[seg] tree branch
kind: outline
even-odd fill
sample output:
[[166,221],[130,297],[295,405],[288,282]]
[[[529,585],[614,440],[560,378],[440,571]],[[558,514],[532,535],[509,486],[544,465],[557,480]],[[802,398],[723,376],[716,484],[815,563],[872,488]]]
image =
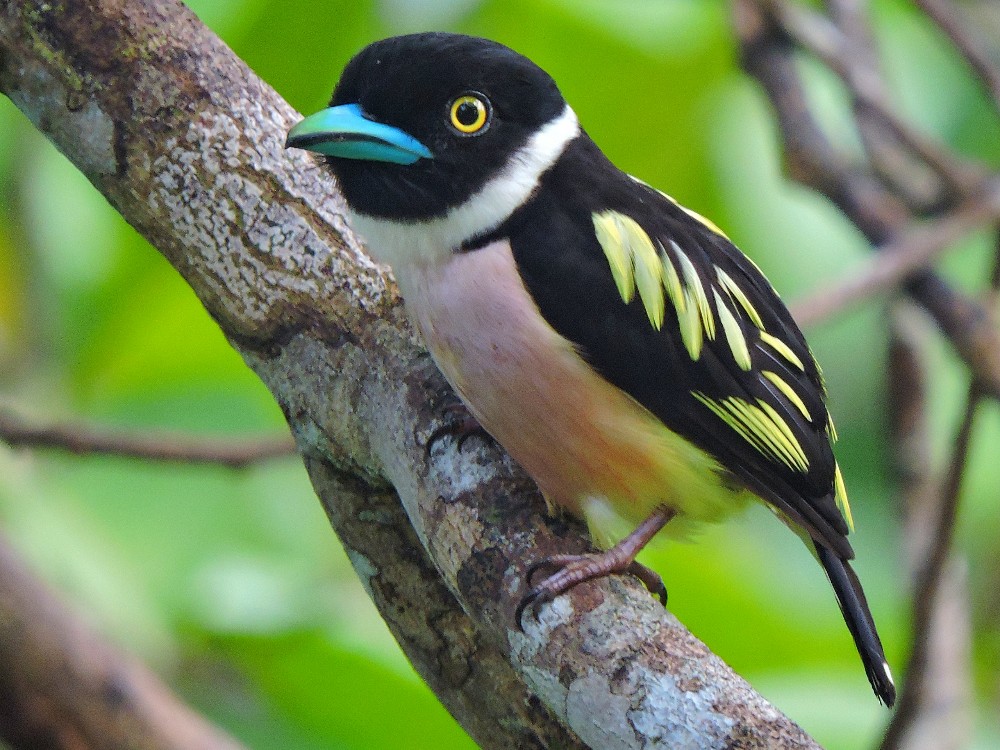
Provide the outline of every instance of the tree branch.
[[792,311],[800,325],[808,326],[834,315],[853,305],[870,298],[876,294],[894,291],[911,276],[925,268],[938,256],[952,247],[965,236],[980,228],[987,222],[1000,218],[1000,182],[983,194],[969,200],[953,211],[935,221],[909,229],[881,248],[860,273],[840,283],[823,287],[792,306]]
[[[448,440],[427,453],[424,443],[435,429],[435,404],[447,388],[410,331],[384,271],[369,260],[345,225],[340,197],[313,161],[281,148],[295,113],[175,0],[68,0],[62,3],[7,2],[0,17],[0,87],[184,276],[237,349],[271,389],[288,420],[317,492],[360,574],[413,664],[482,747],[816,747],[804,733],[756,694],[631,580],[613,579],[579,587],[542,610],[541,622],[520,633],[512,620],[528,564],[544,555],[585,549],[583,528],[547,518],[532,484],[493,446],[461,452]],[[480,669],[448,671],[455,649]]]
[[914,642],[906,667],[907,678],[900,693],[897,709],[888,727],[881,746],[882,750],[895,750],[902,747],[903,736],[910,731],[926,703],[925,686],[932,655],[934,622],[941,603],[941,593],[946,581],[947,566],[955,526],[962,479],[966,465],[976,410],[982,397],[978,384],[972,383],[969,388],[964,415],[956,437],[940,500],[937,504],[928,539],[929,545],[916,574],[914,601]]
[[[931,460],[928,408],[930,378],[925,359],[930,324],[911,303],[900,301],[893,308],[888,387],[893,441],[904,514],[903,547],[906,566],[913,583],[914,619],[913,656],[909,661],[898,711],[893,715],[880,746],[882,750],[956,750],[967,746],[971,729],[972,687],[971,648],[972,628],[966,566],[963,559],[952,552],[948,560],[936,558],[945,507],[956,511],[952,496],[947,495]],[[955,517],[944,522],[951,527]]]
[[79,618],[67,611],[55,597],[23,567],[5,541],[0,537],[0,727],[0,738],[19,748],[63,748],[67,750],[128,750],[139,747],[145,750],[239,750],[241,746],[180,703],[145,667],[99,640]]
[[[786,168],[791,177],[823,194],[851,220],[874,246],[884,246],[892,242],[916,220],[906,201],[885,187],[867,166],[853,163],[836,149],[822,131],[811,112],[793,58],[794,42],[771,14],[770,6],[779,0],[733,0],[734,15],[744,68],[760,82],[773,105],[783,137]],[[994,398],[1000,397],[1000,333],[990,310],[982,304],[958,292],[932,271],[924,269],[910,275],[904,285],[905,291],[930,314],[986,392]]]
[[[906,120],[899,116],[890,102],[886,84],[880,75],[870,33],[857,8],[841,3],[833,3],[836,22],[789,0],[766,0],[767,7],[786,34],[800,46],[826,65],[845,85],[854,102],[859,131],[873,164],[879,166],[880,176],[890,182],[914,210],[922,211],[934,205],[954,201],[955,195],[964,196],[981,188],[986,172],[981,166],[961,159],[917,130]],[[897,155],[897,143],[934,173],[922,179],[918,168],[906,162],[905,156]]]
[[[921,436],[924,395],[922,371],[909,343],[895,339],[890,386],[897,437],[905,460],[904,486],[915,507],[909,507],[908,529],[914,557],[914,642],[898,704],[883,741],[883,749],[960,746],[963,730],[963,692],[968,684],[968,617],[961,565],[949,557],[961,485],[972,432],[975,408],[985,395],[1000,396],[997,328],[990,303],[984,304],[960,294],[929,269],[933,256],[966,232],[996,223],[994,209],[976,210],[994,202],[996,175],[983,165],[968,163],[919,133],[894,113],[887,87],[879,71],[865,12],[866,0],[827,0],[828,18],[793,5],[787,0],[735,0],[745,66],[759,79],[775,107],[786,144],[786,159],[791,176],[827,195],[881,251],[864,274],[801,304],[799,310],[814,318],[875,293],[902,279],[909,295],[934,317],[939,327],[968,365],[972,375],[965,416],[959,429],[943,488],[928,474]],[[865,146],[864,160],[856,163],[841,155],[820,129],[807,104],[793,57],[797,48],[813,53],[841,77],[854,101],[854,120]],[[989,86],[992,72],[941,2],[922,0],[919,4],[944,27]],[[913,191],[913,161],[933,177],[930,189]],[[908,153],[899,159],[883,130]],[[1000,262],[994,273],[994,288],[1000,276]]]
[[269,459],[294,454],[295,446],[291,439],[285,435],[252,439],[200,438],[191,435],[162,433],[153,435],[102,428],[82,423],[63,423],[44,425],[35,425],[0,407],[0,441],[14,448],[51,448],[79,454],[96,454],[161,461],[216,464],[238,469]]
[[973,72],[978,77],[993,100],[995,107],[1000,108],[1000,68],[983,47],[983,43],[973,28],[968,27],[960,15],[960,10],[954,4],[940,0],[915,0],[916,4],[931,18],[953,43]]
[[[951,548],[957,522],[962,482],[969,454],[976,411],[984,397],[983,388],[973,379],[969,386],[964,413],[955,438],[951,458],[942,486],[934,489],[921,507],[910,508],[911,524],[910,544],[912,548],[914,587],[914,643],[907,665],[907,680],[900,695],[899,708],[888,725],[880,750],[926,746],[928,722],[925,716],[947,712],[948,727],[933,733],[937,747],[945,747],[948,738],[954,748],[964,745],[962,731],[969,722],[961,713],[965,706],[961,702],[964,684],[953,677],[953,672],[967,666],[969,643],[969,615],[961,597],[965,582],[964,566],[954,556]],[[995,304],[1000,296],[1000,231],[999,227],[994,233],[994,262],[990,283],[990,303]],[[941,692],[950,690],[949,700],[941,700]],[[936,702],[938,712],[928,711]]]

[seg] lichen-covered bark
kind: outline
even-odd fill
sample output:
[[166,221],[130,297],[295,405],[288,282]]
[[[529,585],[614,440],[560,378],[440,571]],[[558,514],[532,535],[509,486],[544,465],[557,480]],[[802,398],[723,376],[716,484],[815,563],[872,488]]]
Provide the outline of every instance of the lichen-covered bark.
[[579,587],[541,610],[541,618],[519,633],[512,619],[529,563],[547,554],[585,549],[585,533],[576,523],[545,517],[543,504],[529,481],[495,445],[469,440],[463,453],[448,438],[425,450],[447,387],[405,323],[398,299],[383,270],[369,260],[344,224],[342,204],[329,179],[304,155],[283,151],[283,139],[295,113],[176,1],[166,0],[66,0],[56,3],[6,1],[0,16],[0,87],[185,277],[236,348],[270,388],[289,421],[318,495],[373,599],[417,669],[470,734],[484,747],[714,748],[817,747],[800,729],[768,704],[631,580],[611,579]]

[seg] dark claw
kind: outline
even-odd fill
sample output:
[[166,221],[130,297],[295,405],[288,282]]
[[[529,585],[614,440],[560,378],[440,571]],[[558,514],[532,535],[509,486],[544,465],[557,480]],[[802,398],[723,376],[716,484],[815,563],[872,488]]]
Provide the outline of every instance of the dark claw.
[[[525,610],[532,609],[535,622],[540,618],[536,606],[551,601],[557,596],[564,592],[569,588],[555,591],[545,585],[552,576],[548,576],[535,586],[523,597],[515,611],[515,617],[519,630],[523,631],[523,614]],[[582,556],[563,554],[550,556],[542,559],[530,566],[525,573],[524,577],[529,586],[537,573],[544,568],[549,567],[557,568],[553,575],[557,574],[558,570],[573,562],[579,561]]]
[[668,592],[661,576],[651,569],[634,560],[629,566],[625,572],[640,580],[649,591],[660,600],[661,603],[665,608],[668,600]]
[[488,437],[488,433],[471,417],[468,418],[472,426],[463,425],[460,431],[456,444],[457,449],[461,452],[466,441],[475,434],[484,437]]
[[526,582],[530,587],[533,576],[543,567],[552,566],[558,569],[531,589],[518,605],[515,611],[517,626],[523,633],[522,616],[527,608],[551,600],[581,583],[613,574],[630,574],[639,579],[649,591],[658,597],[665,607],[667,599],[667,591],[662,579],[656,572],[636,561],[635,557],[657,532],[675,515],[676,511],[666,507],[659,507],[627,537],[605,552],[579,555],[555,555],[544,558],[530,567],[526,574]]
[[656,597],[664,608],[666,608],[668,600],[668,592],[665,586],[663,586],[657,590],[650,589],[650,593]]
[[533,589],[521,599],[515,611],[515,622],[519,631],[523,633],[524,632],[523,621],[523,614],[525,609],[529,608],[540,593],[537,589]]
[[425,453],[429,458],[433,446],[440,438],[448,435],[457,436],[456,446],[460,452],[466,441],[473,435],[489,436],[482,427],[468,411],[464,404],[460,402],[446,405],[442,410],[446,416],[445,422],[431,433],[425,445]]
[[547,591],[542,584],[535,587],[522,598],[515,611],[515,620],[518,628],[523,634],[523,618],[525,610],[531,610],[531,615],[537,624],[539,621],[539,612],[536,605],[540,605],[549,601],[553,598],[551,592]]

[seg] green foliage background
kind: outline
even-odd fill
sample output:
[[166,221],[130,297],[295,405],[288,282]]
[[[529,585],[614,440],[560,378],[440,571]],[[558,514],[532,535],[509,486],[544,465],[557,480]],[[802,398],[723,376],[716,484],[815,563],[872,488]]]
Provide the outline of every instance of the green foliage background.
[[[409,668],[355,578],[296,460],[288,458],[240,472],[0,449],[0,527],[38,570],[106,633],[149,663],[193,704],[255,748],[465,748],[473,745]],[[300,0],[191,0],[190,7],[301,112],[323,107],[343,65],[364,43],[395,33],[435,27],[500,39],[551,71],[589,132],[617,164],[714,219],[758,262],[789,301],[856,271],[869,253],[865,241],[826,201],[782,178],[775,125],[760,90],[739,71],[726,3],[719,0],[406,0],[311,2]],[[281,415],[263,387],[243,365],[181,280],[5,99],[0,104],[0,388],[2,401],[42,420],[76,416],[107,424],[241,435],[282,430]],[[828,748],[869,747],[887,717],[871,694],[823,573],[795,537],[761,509],[705,533],[694,543],[660,547],[647,554],[669,583],[672,610],[699,636]],[[884,371],[887,336],[884,306],[876,300],[808,333],[826,372],[841,439],[839,454],[856,511],[858,564],[891,661],[899,671],[908,648],[908,582],[902,574],[899,514],[887,457]],[[884,61],[900,106],[925,129],[969,155],[998,163],[1000,139],[984,99],[946,43],[904,2],[885,0],[874,9]],[[980,747],[997,747],[995,716],[998,652],[996,466],[1000,421],[991,405],[980,420],[958,540],[970,570]],[[935,344],[933,368],[935,464],[945,461],[966,379],[946,345]],[[967,289],[981,289],[991,251],[987,237],[974,237],[946,260],[947,273]],[[831,131],[850,147],[843,92],[826,72],[806,64],[809,81]]]

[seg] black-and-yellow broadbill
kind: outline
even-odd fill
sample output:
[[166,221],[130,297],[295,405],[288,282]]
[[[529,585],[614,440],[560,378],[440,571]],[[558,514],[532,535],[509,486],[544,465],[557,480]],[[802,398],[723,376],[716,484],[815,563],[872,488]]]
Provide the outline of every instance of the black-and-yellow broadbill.
[[831,446],[836,439],[819,366],[789,312],[762,273],[712,222],[615,167],[586,134],[550,76],[526,58],[495,42],[461,35],[426,33],[385,39],[363,49],[346,65],[329,107],[294,126],[286,143],[324,155],[349,207],[351,221],[375,258],[391,265],[408,309],[436,362],[474,417],[533,478],[548,501],[587,518],[608,508],[636,525],[636,531],[603,553],[540,561],[549,574],[528,593],[522,606],[537,607],[584,580],[613,572],[636,572],[654,591],[663,588],[656,575],[633,560],[654,534],[721,518],[753,499],[761,500],[806,541],[827,573],[876,695],[891,706],[896,692],[861,585],[848,562],[855,555],[847,538],[852,522],[845,486]]

